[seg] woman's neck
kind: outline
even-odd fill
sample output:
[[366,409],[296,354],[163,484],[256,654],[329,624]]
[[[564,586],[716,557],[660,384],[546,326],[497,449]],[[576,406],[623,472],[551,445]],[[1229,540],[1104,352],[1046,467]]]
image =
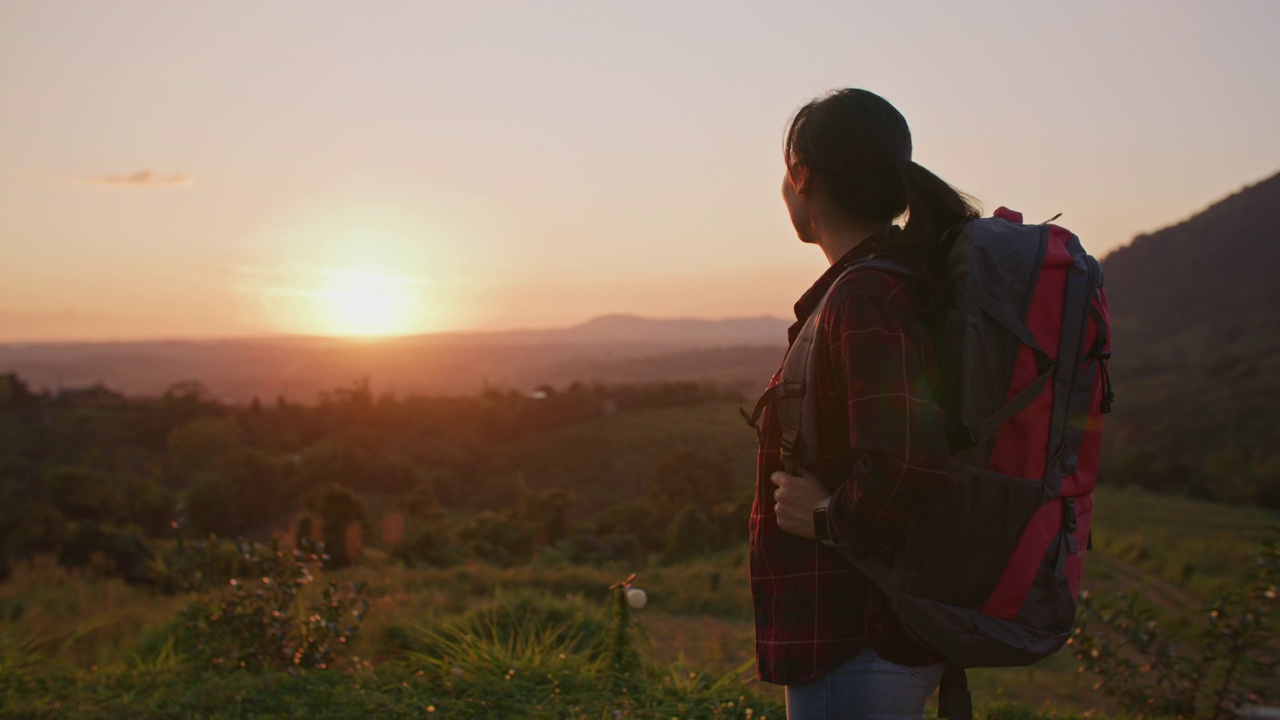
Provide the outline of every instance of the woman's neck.
[[816,244],[821,247],[829,263],[833,264],[859,245],[882,232],[884,228],[880,225],[858,221],[839,216],[829,216],[825,218],[819,218],[815,228],[817,232]]

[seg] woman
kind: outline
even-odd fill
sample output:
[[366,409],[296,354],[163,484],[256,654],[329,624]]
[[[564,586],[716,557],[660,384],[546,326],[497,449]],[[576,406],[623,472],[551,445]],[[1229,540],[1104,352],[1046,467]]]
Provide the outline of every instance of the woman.
[[[946,441],[937,361],[927,329],[935,311],[946,305],[935,250],[944,231],[978,215],[968,199],[912,160],[912,142],[905,118],[883,98],[862,89],[843,89],[809,103],[794,116],[786,136],[782,194],[799,240],[820,247],[832,265],[797,302],[791,340],[830,289],[820,315],[817,372],[817,462],[797,476],[785,473],[779,455],[781,433],[775,412],[766,410],[761,427],[755,503],[751,519],[751,566],[758,668],[760,679],[785,685],[789,719],[923,717],[925,701],[937,687],[943,671],[942,659],[905,636],[875,587],[834,549],[816,541],[816,530],[829,531],[831,537],[856,540],[887,559],[904,540],[930,490],[948,485]],[[868,267],[844,272],[872,255],[889,256],[915,270],[908,276]],[[815,509],[821,508],[827,527],[815,528]],[[906,214],[904,227],[892,224]]]

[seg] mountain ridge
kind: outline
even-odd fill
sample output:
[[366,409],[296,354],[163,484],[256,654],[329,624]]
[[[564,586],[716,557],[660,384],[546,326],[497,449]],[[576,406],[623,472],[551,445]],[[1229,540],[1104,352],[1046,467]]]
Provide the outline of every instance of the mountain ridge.
[[1216,354],[1253,352],[1262,338],[1280,331],[1280,285],[1273,278],[1280,265],[1280,172],[1232,194],[1183,221],[1137,238],[1101,261],[1111,308],[1116,350],[1157,362],[1207,362]]

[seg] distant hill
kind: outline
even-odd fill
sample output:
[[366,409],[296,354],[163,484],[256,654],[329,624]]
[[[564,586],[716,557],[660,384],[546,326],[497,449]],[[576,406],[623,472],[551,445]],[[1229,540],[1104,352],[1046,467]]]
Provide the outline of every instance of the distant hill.
[[1239,191],[1183,222],[1151,234],[1138,236],[1132,243],[1111,253],[1104,261],[1105,281],[1112,309],[1117,351],[1159,363],[1200,363],[1226,353],[1252,353],[1280,348],[1280,195],[1280,174]]
[[1102,263],[1113,323],[1114,341],[1111,368],[1118,399],[1106,433],[1111,471],[1153,487],[1179,487],[1219,497],[1263,502],[1280,507],[1280,351],[1280,174],[1239,191],[1181,223],[1138,238],[1106,257]]
[[309,337],[104,343],[55,343],[0,345],[0,373],[15,372],[34,387],[54,390],[100,383],[131,396],[157,396],[173,383],[190,379],[203,383],[215,396],[243,402],[256,397],[269,400],[282,396],[294,401],[312,402],[322,393],[367,377],[374,391],[392,391],[397,394],[470,395],[488,387],[530,389],[542,384],[565,385],[576,381],[614,383],[677,380],[711,381],[725,387],[751,393],[768,380],[784,352],[786,320],[766,317],[718,320],[662,319],[612,314],[567,328],[478,333],[452,333],[373,341],[357,341]]
[[624,314],[612,314],[598,317],[568,328],[536,330],[519,330],[490,333],[462,333],[427,336],[443,340],[453,338],[465,343],[490,342],[501,344],[563,344],[567,345],[644,344],[659,346],[711,347],[716,346],[774,344],[785,342],[785,330],[790,322],[772,317],[734,318],[717,320],[699,319],[662,319]]

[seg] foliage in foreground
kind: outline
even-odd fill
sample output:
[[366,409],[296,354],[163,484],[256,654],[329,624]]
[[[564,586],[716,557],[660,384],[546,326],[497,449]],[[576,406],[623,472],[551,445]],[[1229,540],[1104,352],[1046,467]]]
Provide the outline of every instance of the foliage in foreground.
[[1280,650],[1277,646],[1277,626],[1280,622],[1280,542],[1272,541],[1257,551],[1252,567],[1240,590],[1209,601],[1203,610],[1204,626],[1191,637],[1164,630],[1152,605],[1123,594],[1114,604],[1103,606],[1086,597],[1082,604],[1082,621],[1071,643],[1084,667],[1099,676],[1098,688],[1135,714],[1188,718],[1201,717],[1216,720],[1230,718],[1241,705],[1274,702],[1280,693],[1276,678],[1280,662]]
[[304,544],[300,549],[284,550],[276,540],[264,544],[242,540],[237,543],[239,573],[219,585],[209,581],[218,575],[221,544],[214,537],[208,541],[183,543],[176,564],[194,569],[194,574],[174,581],[200,594],[179,613],[180,637],[188,659],[200,666],[221,669],[258,670],[268,668],[293,671],[329,669],[350,645],[369,606],[360,584],[330,582],[317,591],[309,587],[316,581],[313,572],[328,560],[321,547]]
[[436,625],[419,627],[402,658],[376,667],[355,659],[346,672],[291,674],[266,667],[258,672],[219,672],[177,661],[142,667],[116,667],[90,673],[52,662],[0,667],[0,717],[101,718],[271,718],[280,717],[343,718],[365,716],[388,718],[686,718],[761,720],[786,716],[782,706],[745,691],[738,671],[714,678],[678,665],[664,666],[644,663],[635,649],[629,610],[618,589],[605,607],[520,594],[499,606]]

